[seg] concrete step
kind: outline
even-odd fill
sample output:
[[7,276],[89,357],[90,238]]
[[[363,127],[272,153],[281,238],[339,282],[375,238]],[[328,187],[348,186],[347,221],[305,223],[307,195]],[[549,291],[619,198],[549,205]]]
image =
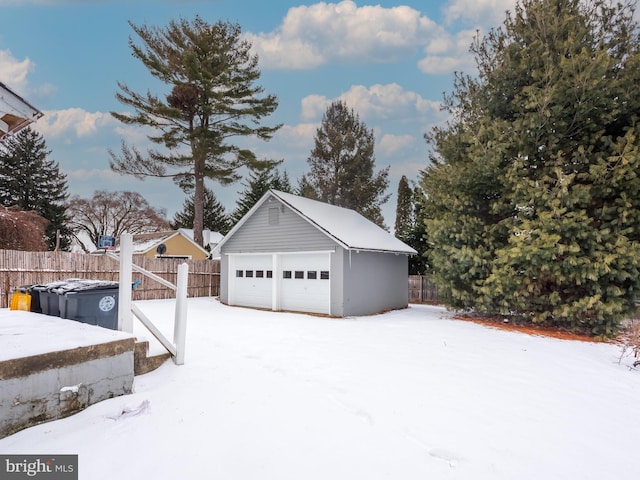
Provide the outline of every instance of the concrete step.
[[134,352],[134,375],[142,375],[150,372],[161,366],[171,356],[168,352],[163,354],[154,355],[148,356],[149,346],[149,342],[145,340],[143,341],[136,340]]

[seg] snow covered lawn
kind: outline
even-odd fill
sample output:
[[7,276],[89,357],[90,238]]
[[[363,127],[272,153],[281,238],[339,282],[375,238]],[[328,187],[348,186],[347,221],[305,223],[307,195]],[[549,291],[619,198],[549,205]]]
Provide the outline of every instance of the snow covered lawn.
[[[81,480],[177,479],[278,480],[578,479],[636,479],[640,470],[640,372],[628,369],[629,358],[618,364],[619,346],[553,339],[500,330],[453,319],[440,307],[417,306],[376,316],[336,319],[227,307],[210,298],[189,299],[186,364],[179,367],[169,361],[154,372],[135,378],[134,394],[105,401],[67,419],[40,425],[0,440],[0,452],[27,454],[78,454]],[[137,302],[149,317],[162,323],[169,334],[173,305],[171,301]]]

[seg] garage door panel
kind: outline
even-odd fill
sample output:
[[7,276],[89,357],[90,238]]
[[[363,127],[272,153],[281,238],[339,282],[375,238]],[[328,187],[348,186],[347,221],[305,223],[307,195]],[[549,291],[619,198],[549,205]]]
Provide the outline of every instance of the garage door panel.
[[[330,314],[330,253],[283,254],[250,255],[229,255],[229,275],[230,287],[229,304],[261,308],[274,308],[274,290],[277,283],[276,308],[283,310]],[[272,264],[275,255],[277,265]]]
[[330,259],[328,254],[306,254],[302,255],[286,255],[281,258],[281,269],[282,273],[280,295],[280,309],[287,310],[330,314],[330,274],[329,269]]
[[234,256],[231,263],[231,280],[233,283],[231,305],[238,305],[262,308],[271,308],[272,304],[272,290],[273,276],[272,259],[270,255],[266,256],[248,255],[250,256]]

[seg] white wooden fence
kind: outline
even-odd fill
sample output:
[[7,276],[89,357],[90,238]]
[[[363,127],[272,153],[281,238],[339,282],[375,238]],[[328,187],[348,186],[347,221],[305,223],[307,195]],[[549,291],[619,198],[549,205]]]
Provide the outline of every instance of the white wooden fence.
[[[187,291],[189,268],[187,263],[183,263],[178,266],[177,279],[176,285],[138,266],[133,263],[133,235],[125,233],[120,238],[120,256],[112,252],[106,252],[109,257],[119,261],[120,266],[119,277],[119,296],[118,329],[133,334],[133,319],[134,315],[167,350],[171,354],[174,361],[177,365],[184,365],[186,337],[187,309]],[[134,269],[138,272],[174,290],[176,300],[174,318],[174,326],[173,341],[169,341],[153,323],[132,301],[132,274]]]

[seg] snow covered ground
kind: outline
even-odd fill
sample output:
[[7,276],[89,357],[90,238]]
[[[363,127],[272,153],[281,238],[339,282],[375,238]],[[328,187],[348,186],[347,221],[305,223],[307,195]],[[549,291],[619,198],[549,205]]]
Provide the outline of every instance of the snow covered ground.
[[[72,417],[34,427],[0,440],[0,452],[26,454],[78,454],[81,480],[178,479],[272,480],[581,479],[636,479],[640,470],[640,372],[629,369],[630,357],[619,363],[619,346],[553,339],[505,331],[453,319],[440,307],[417,306],[376,316],[336,319],[227,307],[210,298],[189,299],[186,364],[178,367],[169,361],[152,373],[136,377],[134,394],[101,402]],[[137,302],[144,312],[169,332],[173,301]]]

